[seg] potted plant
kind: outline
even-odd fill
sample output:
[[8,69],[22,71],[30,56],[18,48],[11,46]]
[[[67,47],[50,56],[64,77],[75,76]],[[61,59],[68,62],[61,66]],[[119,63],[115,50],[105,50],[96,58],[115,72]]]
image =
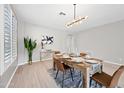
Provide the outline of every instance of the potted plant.
[[37,45],[36,40],[32,41],[31,38],[27,38],[29,37],[25,38],[24,39],[24,43],[26,50],[27,48],[28,54],[28,59],[29,57],[28,63],[31,64],[32,64],[32,57],[33,51],[36,47]]

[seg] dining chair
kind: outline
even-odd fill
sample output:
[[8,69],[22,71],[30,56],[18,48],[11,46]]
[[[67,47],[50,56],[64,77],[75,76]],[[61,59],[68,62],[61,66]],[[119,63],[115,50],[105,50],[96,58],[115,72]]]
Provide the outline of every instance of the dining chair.
[[[116,70],[112,76],[111,76],[104,72],[100,73],[97,73],[92,76],[91,79],[92,80],[96,81],[96,87],[98,83],[99,84],[101,84],[99,85],[104,86],[108,88],[112,88],[116,87],[119,81],[119,79],[124,71],[124,66],[123,65],[121,66]],[[91,80],[90,84],[90,86],[92,82]]]
[[85,57],[87,54],[88,56],[88,54],[84,52],[80,52],[80,56],[83,57]]
[[[56,70],[56,63],[53,58],[53,70]],[[53,57],[55,54],[60,54],[62,52],[58,51],[54,51]]]
[[64,77],[65,73],[66,75],[66,70],[70,70],[70,74],[71,74],[72,81],[74,81],[73,78],[73,74],[71,69],[72,68],[68,66],[63,63],[60,62],[62,61],[58,58],[55,58],[54,56],[54,60],[56,64],[57,68],[56,76],[55,79],[57,79],[58,73],[60,70],[63,74],[62,81],[62,89],[63,87],[65,78]]
[[54,54],[60,54],[62,52],[58,51],[54,51]]

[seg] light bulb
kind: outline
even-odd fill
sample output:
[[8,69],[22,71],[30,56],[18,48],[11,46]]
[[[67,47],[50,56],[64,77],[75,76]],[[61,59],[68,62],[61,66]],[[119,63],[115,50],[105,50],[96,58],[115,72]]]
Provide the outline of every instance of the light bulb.
[[83,21],[79,21],[80,25],[82,22]]
[[80,23],[78,22],[74,23],[77,25]]
[[89,16],[85,16],[85,19],[89,18],[87,17]]

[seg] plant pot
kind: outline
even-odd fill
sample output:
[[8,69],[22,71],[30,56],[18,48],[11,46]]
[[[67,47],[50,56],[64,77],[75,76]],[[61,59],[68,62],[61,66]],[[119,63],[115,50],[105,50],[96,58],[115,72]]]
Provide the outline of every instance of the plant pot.
[[28,64],[31,65],[32,65],[32,61],[29,61]]
[[32,52],[30,51],[28,56],[29,58],[28,62],[30,66],[32,63]]

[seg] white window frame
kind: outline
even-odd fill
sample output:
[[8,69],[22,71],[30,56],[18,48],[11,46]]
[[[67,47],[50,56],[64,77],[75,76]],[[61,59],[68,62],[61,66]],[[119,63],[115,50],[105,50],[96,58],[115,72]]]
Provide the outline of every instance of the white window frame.
[[[0,20],[1,18],[0,23],[0,76],[3,75],[3,74],[10,66],[13,62],[17,61],[17,21],[15,16],[12,10],[10,5],[6,4],[4,5],[0,5],[0,12],[1,10],[0,16]],[[4,47],[6,46],[9,47],[7,46],[7,42],[5,46],[5,43],[5,41],[7,41],[11,42],[10,43],[9,49],[10,47],[10,58],[8,60],[10,61],[5,63],[6,59],[5,61],[5,54],[7,54],[6,48]],[[5,7],[8,7],[6,8],[10,10],[6,10],[6,11],[10,11],[8,14],[9,18],[10,16],[10,21],[8,17],[9,22],[5,25],[6,21],[7,23],[6,19],[7,15],[7,13],[5,18]],[[13,22],[12,17],[14,17],[15,23]],[[9,31],[8,34],[5,33],[10,30],[10,34]],[[9,37],[7,37],[7,35],[10,36],[10,40],[9,38],[8,40]],[[6,28],[5,27],[5,26],[9,28],[9,29]],[[6,34],[6,36],[4,35]],[[8,24],[10,25],[7,25]],[[6,32],[5,31],[6,29]],[[6,37],[6,40],[5,39]],[[8,44],[9,45],[9,42]]]

